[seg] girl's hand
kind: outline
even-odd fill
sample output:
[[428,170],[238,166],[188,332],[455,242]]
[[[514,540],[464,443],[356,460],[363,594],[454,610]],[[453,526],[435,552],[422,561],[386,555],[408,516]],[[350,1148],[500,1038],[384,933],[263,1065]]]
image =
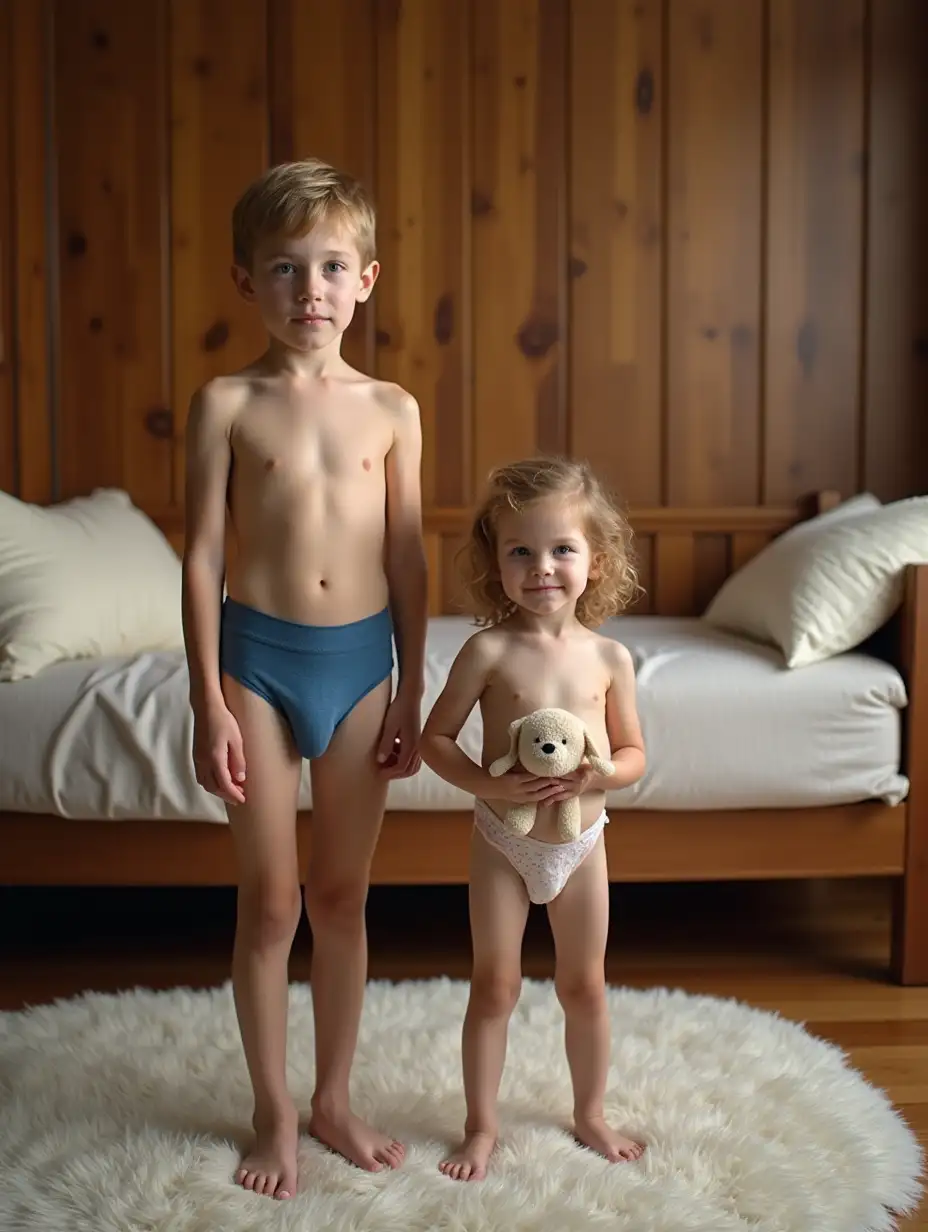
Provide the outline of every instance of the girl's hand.
[[532,803],[537,804],[549,803],[551,799],[560,789],[559,780],[551,777],[538,777],[519,767],[515,767],[498,778],[493,779],[493,787],[488,790],[487,795],[491,798],[501,799],[514,804]]
[[549,803],[558,803],[581,795],[594,788],[599,775],[589,763],[584,763],[578,769],[555,780],[558,785],[558,791],[549,801]]

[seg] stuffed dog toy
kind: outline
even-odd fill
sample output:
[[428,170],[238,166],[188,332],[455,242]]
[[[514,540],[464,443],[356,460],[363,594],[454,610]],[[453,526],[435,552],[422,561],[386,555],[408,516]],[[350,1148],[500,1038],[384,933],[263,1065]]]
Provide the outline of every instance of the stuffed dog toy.
[[[586,757],[597,772],[603,775],[612,775],[615,765],[599,757],[584,723],[570,712],[556,708],[538,709],[509,725],[510,748],[508,753],[491,764],[488,771],[495,777],[503,775],[519,762],[526,771],[540,777],[558,777],[576,770]],[[563,842],[578,839],[581,830],[580,801],[576,797],[560,802],[558,809],[558,833]],[[534,802],[510,805],[503,820],[516,834],[525,835],[534,825],[537,806]]]

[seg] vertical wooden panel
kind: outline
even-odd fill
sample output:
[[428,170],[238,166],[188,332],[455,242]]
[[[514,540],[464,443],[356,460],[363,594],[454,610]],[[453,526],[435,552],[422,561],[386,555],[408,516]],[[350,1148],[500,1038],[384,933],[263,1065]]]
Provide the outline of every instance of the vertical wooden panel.
[[571,121],[570,208],[571,216],[570,443],[572,453],[591,460],[600,476],[636,504],[659,504],[661,499],[661,447],[662,125],[662,0],[575,0],[571,7]]
[[162,0],[141,0],[129,7],[120,0],[58,1],[55,6],[55,68],[58,204],[60,228],[60,335],[58,455],[61,495],[66,497],[102,484],[124,486],[142,504],[163,504],[170,498],[173,460],[166,356],[165,167],[165,32]]
[[182,438],[190,396],[206,379],[244,366],[262,353],[267,341],[255,308],[238,298],[231,279],[231,213],[237,197],[267,165],[268,127],[266,96],[266,14],[264,0],[238,0],[233,20],[223,0],[171,0],[172,167],[171,176],[174,370],[174,401],[177,439],[174,496],[182,500],[184,463]]
[[10,345],[14,346],[18,488],[21,499],[44,504],[55,496],[52,457],[53,405],[49,369],[49,255],[47,248],[48,197],[47,192],[48,161],[51,157],[47,140],[50,61],[49,31],[51,7],[47,0],[12,0],[12,61],[10,78],[14,122],[11,134],[13,167],[13,277],[15,289],[15,317]]
[[695,537],[695,577],[693,614],[700,615],[704,612],[710,601],[718,591],[731,570],[730,553],[730,536],[722,534],[702,534]]
[[474,267],[478,274],[474,287],[475,399],[475,477],[479,487],[491,466],[539,450],[559,450],[566,446],[565,374],[566,289],[565,124],[567,33],[565,0],[475,0],[474,161]]
[[0,490],[14,492],[18,488],[16,469],[14,353],[13,324],[13,230],[13,188],[14,178],[12,141],[13,119],[12,51],[13,19],[11,0],[1,0],[0,5]]
[[758,497],[759,357],[761,254],[762,0],[678,0],[669,7],[668,295],[667,378],[667,498],[669,505],[753,503]]
[[461,578],[460,555],[467,541],[465,536],[446,534],[442,536],[441,559],[441,588],[442,598],[441,609],[443,613],[459,615],[468,612],[468,604]]
[[810,4],[803,0],[771,0],[769,143],[767,346],[763,500],[769,503],[789,502],[817,488],[834,487],[847,494],[856,490],[859,439],[861,298],[862,294],[863,117],[864,113],[863,0]]
[[654,590],[650,609],[662,615],[683,616],[692,614],[695,601],[696,587],[695,535],[689,531],[678,532],[660,531],[653,536],[652,574]]
[[912,0],[877,0],[872,4],[870,34],[869,184],[867,260],[864,462],[859,481],[885,501],[928,491],[928,170],[928,7]]
[[[376,74],[375,35],[375,0],[269,0],[268,78],[271,134],[270,158],[273,163],[311,157],[320,158],[358,178],[372,194],[376,190],[375,139]],[[371,373],[375,364],[374,336],[375,302],[380,290],[375,289],[374,299],[359,307],[343,341],[343,354],[350,364]],[[250,13],[249,24],[258,18]],[[395,2],[385,7],[399,8]]]
[[472,331],[470,224],[469,5],[436,5],[430,0],[408,0],[401,6],[383,3],[378,6],[378,195],[382,272],[376,295],[378,375],[406,387],[420,402],[423,426],[423,492],[426,503],[448,506],[467,504],[471,498],[471,438],[473,429],[471,391]]

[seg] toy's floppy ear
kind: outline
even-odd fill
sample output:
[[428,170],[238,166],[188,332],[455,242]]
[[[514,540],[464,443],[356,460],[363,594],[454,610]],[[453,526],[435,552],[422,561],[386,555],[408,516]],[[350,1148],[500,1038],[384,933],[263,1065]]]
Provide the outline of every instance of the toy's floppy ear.
[[584,734],[584,751],[590,763],[597,772],[602,775],[609,776],[614,772],[614,764],[601,758],[598,754],[588,733],[585,729]]
[[489,772],[492,776],[497,777],[505,773],[515,765],[518,759],[517,748],[519,736],[524,718],[519,718],[509,724],[510,746],[507,754],[493,762],[489,768]]

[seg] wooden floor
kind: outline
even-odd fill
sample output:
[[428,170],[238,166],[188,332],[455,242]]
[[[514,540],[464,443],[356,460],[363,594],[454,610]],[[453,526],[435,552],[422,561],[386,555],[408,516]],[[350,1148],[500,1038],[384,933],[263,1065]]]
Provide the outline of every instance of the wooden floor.
[[[903,989],[888,982],[889,893],[884,882],[614,887],[612,937],[608,962],[609,980],[633,987],[671,986],[693,992],[734,997],[804,1022],[809,1030],[849,1051],[854,1065],[887,1092],[928,1149],[928,988]],[[5,952],[0,983],[0,1009],[11,1010],[92,989],[109,991],[134,986],[214,985],[227,979],[234,912],[232,890],[128,891],[0,890],[0,920]],[[459,889],[373,889],[369,909],[371,978],[467,977],[469,957],[465,890]],[[534,910],[526,937],[524,973],[540,978],[551,974],[552,950],[544,913]],[[299,981],[308,977],[309,939],[304,925],[295,946],[291,976]],[[928,1230],[927,1207],[903,1228]]]

